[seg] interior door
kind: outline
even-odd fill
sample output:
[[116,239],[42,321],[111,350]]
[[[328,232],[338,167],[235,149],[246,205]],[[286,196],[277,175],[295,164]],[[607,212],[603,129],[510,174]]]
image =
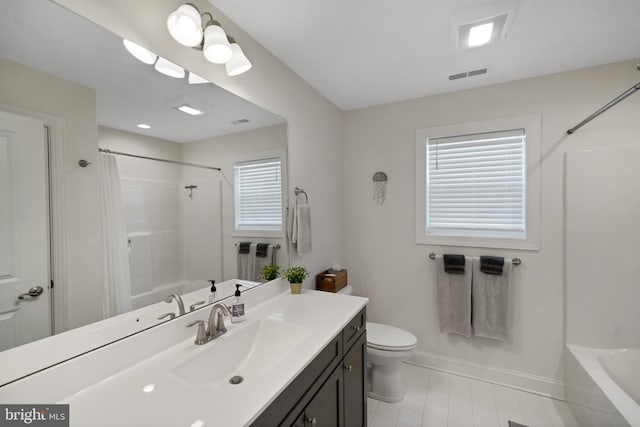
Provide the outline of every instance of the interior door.
[[51,314],[49,281],[49,256],[47,155],[44,125],[41,121],[0,111],[0,351],[48,336],[51,332]]

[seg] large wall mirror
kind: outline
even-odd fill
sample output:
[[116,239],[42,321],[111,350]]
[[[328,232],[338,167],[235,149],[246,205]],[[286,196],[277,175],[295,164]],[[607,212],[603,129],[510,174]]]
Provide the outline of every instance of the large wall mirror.
[[[48,0],[4,0],[0,7],[0,139],[0,350],[9,350],[81,326],[87,333],[86,351],[106,343],[96,331],[106,325],[116,325],[107,340],[116,339],[181,315],[175,297],[165,302],[172,293],[183,297],[186,312],[201,301],[209,302],[211,280],[216,282],[218,299],[230,296],[238,278],[247,290],[265,281],[259,271],[266,264],[288,265],[285,236],[286,160],[286,119],[248,102],[177,66],[166,65],[181,77],[172,77],[157,71],[158,65],[143,63],[128,52],[121,38]],[[100,206],[75,215],[102,215],[93,222],[102,226],[103,245],[100,261],[87,249],[87,266],[97,265],[95,279],[73,284],[59,283],[50,288],[56,235],[47,215],[40,215],[49,194],[56,198],[54,177],[48,177],[46,141],[54,131],[64,142],[66,192],[85,190],[101,199]],[[270,190],[279,194],[276,201],[272,195],[267,204],[251,192],[260,181],[250,181],[255,173],[270,181]],[[64,118],[57,129],[46,129],[43,143],[41,122],[26,123],[41,114]],[[104,151],[80,167],[74,153],[87,152],[87,148]],[[70,234],[65,244],[76,251],[93,242]],[[28,128],[39,124],[40,145],[27,145]],[[250,213],[268,211],[282,214],[264,220]],[[89,189],[82,181],[99,170],[99,176]],[[238,217],[239,208],[250,214]],[[182,163],[209,166],[204,169]],[[234,189],[247,188],[241,195]],[[185,105],[193,110],[180,111]],[[67,202],[53,199],[52,204]]]

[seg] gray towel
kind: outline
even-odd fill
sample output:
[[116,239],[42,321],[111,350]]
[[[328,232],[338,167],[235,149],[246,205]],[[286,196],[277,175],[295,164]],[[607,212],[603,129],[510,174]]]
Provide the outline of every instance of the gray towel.
[[300,204],[296,202],[292,218],[292,223],[291,242],[295,245],[298,255],[301,256],[310,253],[312,248],[311,237],[311,231],[310,208],[309,204]]
[[435,263],[437,271],[436,276],[438,308],[440,328],[440,332],[451,333],[456,333],[467,337],[471,337],[471,257],[465,257],[465,270],[464,274],[450,274],[445,272],[443,259],[443,255],[437,255],[435,259]]
[[256,243],[251,243],[249,246],[249,253],[242,253],[239,246],[237,257],[237,275],[236,279],[250,280],[254,280],[255,276],[255,263]]
[[[265,252],[265,256],[259,256],[256,248],[256,256],[254,259],[254,278],[249,280],[259,282],[263,282],[265,281],[262,275],[261,270],[264,265],[272,264],[273,256],[273,244],[267,244]],[[257,244],[258,246],[262,244]]]
[[503,268],[502,275],[486,274],[481,271],[480,257],[473,257],[473,306],[472,319],[474,335],[503,341],[507,341],[510,337],[511,333],[510,319],[511,313],[511,283],[512,263],[511,259],[505,259]]

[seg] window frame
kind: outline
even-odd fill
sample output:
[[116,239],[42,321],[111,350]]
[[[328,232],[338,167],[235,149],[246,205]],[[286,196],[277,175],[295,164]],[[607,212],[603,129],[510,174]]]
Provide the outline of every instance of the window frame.
[[[233,215],[231,225],[231,237],[253,237],[276,238],[282,238],[286,230],[287,223],[286,212],[286,208],[287,200],[286,196],[287,180],[287,164],[286,151],[283,149],[274,149],[272,150],[262,150],[258,152],[253,152],[249,154],[234,156],[231,162],[231,170],[232,172],[231,181],[233,188],[230,201],[233,206]],[[254,229],[236,229],[236,218],[237,214],[236,207],[236,194],[235,183],[236,181],[235,168],[238,163],[251,162],[277,158],[280,160],[281,174],[282,221],[280,230]]]
[[[534,114],[474,122],[447,125],[420,129],[416,130],[416,244],[495,248],[508,249],[539,250],[540,246],[540,225],[541,219],[540,200],[541,118],[540,114]],[[426,146],[429,139],[452,137],[466,135],[495,132],[511,129],[524,129],[525,133],[526,178],[525,199],[525,238],[495,237],[464,235],[460,232],[427,234],[427,171]]]

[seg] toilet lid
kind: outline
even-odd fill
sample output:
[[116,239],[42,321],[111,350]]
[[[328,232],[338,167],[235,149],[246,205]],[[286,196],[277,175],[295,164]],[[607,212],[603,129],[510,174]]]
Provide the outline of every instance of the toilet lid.
[[418,339],[412,334],[402,329],[387,325],[370,322],[367,322],[366,326],[367,330],[367,344],[369,347],[391,351],[400,351],[415,348]]

